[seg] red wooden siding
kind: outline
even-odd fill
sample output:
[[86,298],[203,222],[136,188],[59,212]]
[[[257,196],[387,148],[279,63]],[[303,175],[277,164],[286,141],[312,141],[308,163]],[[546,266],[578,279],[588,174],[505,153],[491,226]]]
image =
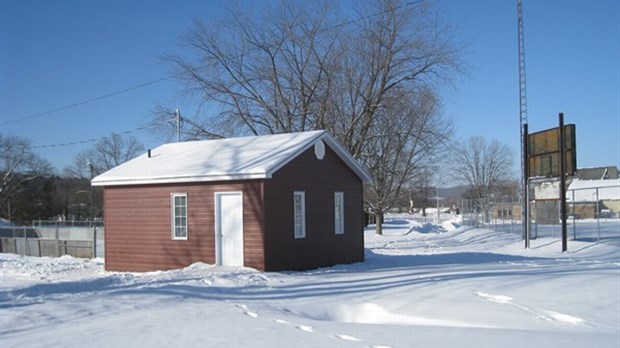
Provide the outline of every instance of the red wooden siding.
[[[244,251],[245,266],[264,270],[263,225],[263,180],[210,183],[128,186],[113,186],[104,188],[105,222],[106,230],[105,239],[106,269],[124,271],[146,271],[161,270],[185,267],[195,262],[215,263],[215,231],[214,192],[239,191],[243,192]],[[170,193],[187,193],[188,201],[188,240],[173,240],[171,234]]]
[[[335,153],[327,147],[324,160],[319,160],[315,157],[313,148],[309,149],[275,173],[271,180],[266,180],[264,193],[265,203],[265,270],[298,270],[329,266],[340,263],[363,261],[364,255],[362,182]],[[293,214],[293,191],[305,191],[306,227],[306,238],[294,239]],[[344,193],[344,235],[335,235],[334,195],[336,191]]]

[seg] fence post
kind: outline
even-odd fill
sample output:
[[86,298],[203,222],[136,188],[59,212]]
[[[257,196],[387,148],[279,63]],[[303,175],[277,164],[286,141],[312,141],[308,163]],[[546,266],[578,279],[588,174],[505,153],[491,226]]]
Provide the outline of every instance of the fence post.
[[576,207],[575,198],[575,190],[572,190],[572,199],[573,225],[573,240],[576,240],[576,214],[575,205]]
[[24,230],[25,246],[25,250],[26,256],[33,256],[35,255],[31,255],[31,252],[28,238],[27,231],[24,226],[23,232]]
[[[527,247],[529,248],[530,244],[529,243],[529,234],[531,234],[531,216],[532,212],[535,212],[536,208],[536,201],[533,201],[534,206],[533,210],[531,205],[532,203],[533,202],[528,199],[527,206],[528,206],[527,210],[527,214],[531,215],[527,217],[527,225],[528,236]],[[538,234],[538,217],[537,215],[534,224],[535,235],[537,236]]]
[[58,225],[56,225],[55,230],[55,236],[57,247],[57,254],[59,258],[61,255],[61,248],[59,234],[59,229]]
[[506,231],[505,227],[505,214],[507,218],[507,210],[505,210],[504,202],[504,198],[502,195],[501,200],[501,229],[504,233]]
[[599,201],[600,203],[599,194],[599,189],[597,186],[596,191],[596,207],[597,227],[597,243],[600,243],[600,210]]
[[96,258],[97,256],[97,227],[95,226],[93,226],[93,258]]

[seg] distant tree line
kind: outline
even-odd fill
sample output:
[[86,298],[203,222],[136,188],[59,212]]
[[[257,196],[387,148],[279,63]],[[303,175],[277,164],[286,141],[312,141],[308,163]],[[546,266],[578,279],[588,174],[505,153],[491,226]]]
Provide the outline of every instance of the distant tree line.
[[71,165],[64,169],[61,174],[55,172],[48,161],[35,154],[28,139],[14,136],[6,136],[0,133],[0,217],[14,222],[29,223],[33,220],[100,220],[103,216],[103,199],[101,189],[92,187],[89,182],[92,177],[134,157],[143,151],[143,147],[134,137],[123,137],[117,134],[112,134],[96,143],[93,147],[78,154]]
[[[112,134],[96,143],[93,147],[77,154],[71,165],[64,169],[62,174],[55,173],[51,164],[34,153],[27,139],[13,136],[6,136],[0,134],[0,218],[27,223],[33,220],[84,220],[99,219],[103,217],[101,188],[89,185],[91,178],[132,158],[144,151],[144,147],[134,138]],[[483,202],[482,198],[515,196],[518,192],[518,185],[511,172],[514,154],[507,146],[496,141],[489,143],[482,137],[473,137],[463,142],[456,141],[451,144],[452,149],[447,157],[453,164],[426,164],[414,172],[409,181],[404,184],[399,192],[392,195],[390,208],[396,208],[404,213],[414,208],[420,208],[422,214],[426,216],[425,208],[435,206],[438,192],[438,186],[446,187],[439,175],[443,171],[449,172],[444,178],[468,185],[461,198],[474,199]],[[442,197],[441,206],[451,206],[457,203]]]

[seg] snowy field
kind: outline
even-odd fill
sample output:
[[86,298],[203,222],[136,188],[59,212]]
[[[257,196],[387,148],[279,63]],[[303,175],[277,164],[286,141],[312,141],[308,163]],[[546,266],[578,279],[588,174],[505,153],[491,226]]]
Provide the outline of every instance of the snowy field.
[[545,236],[532,241],[532,249],[524,250],[520,235],[459,226],[454,220],[438,225],[418,223],[404,216],[387,219],[383,236],[376,236],[372,228],[366,230],[366,262],[304,272],[264,273],[245,268],[235,269],[196,264],[181,270],[145,273],[104,272],[102,259],[89,260],[64,257],[58,259],[25,257],[0,253],[0,347],[329,347],[620,347],[620,227],[617,221],[605,222],[605,230],[612,233],[599,244],[592,240],[569,242],[569,252],[561,253],[560,239]]

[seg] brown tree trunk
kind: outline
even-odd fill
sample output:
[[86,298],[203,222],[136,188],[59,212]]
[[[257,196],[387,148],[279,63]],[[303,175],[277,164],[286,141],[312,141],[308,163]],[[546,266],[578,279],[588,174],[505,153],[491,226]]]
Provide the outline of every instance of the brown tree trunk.
[[375,214],[376,222],[376,235],[382,235],[383,221],[383,213],[377,213]]

